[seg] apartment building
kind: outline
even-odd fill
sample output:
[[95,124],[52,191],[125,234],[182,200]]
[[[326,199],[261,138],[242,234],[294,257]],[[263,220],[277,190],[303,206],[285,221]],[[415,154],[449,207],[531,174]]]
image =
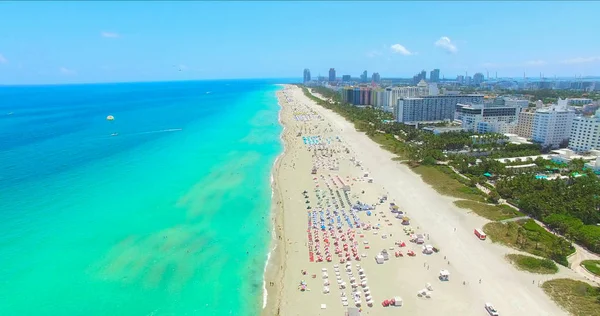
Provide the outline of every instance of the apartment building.
[[430,121],[453,120],[455,115],[456,110],[459,103],[465,104],[470,103],[479,104],[483,103],[484,95],[471,94],[473,95],[451,95],[429,96],[402,98],[397,101],[397,105],[394,111],[395,117],[397,122],[417,122]]
[[595,115],[591,117],[578,117],[574,118],[570,132],[568,148],[579,153],[600,149],[600,111],[597,111]]

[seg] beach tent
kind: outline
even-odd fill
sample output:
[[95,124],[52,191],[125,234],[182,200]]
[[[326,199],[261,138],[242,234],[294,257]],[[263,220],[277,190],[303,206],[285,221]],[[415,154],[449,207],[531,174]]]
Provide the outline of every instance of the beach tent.
[[440,280],[444,281],[448,281],[449,280],[449,276],[450,274],[448,270],[440,270],[440,274],[439,276]]
[[384,257],[380,254],[379,254],[375,256],[375,259],[378,264],[383,264],[385,260],[384,261]]
[[398,296],[395,296],[392,300],[392,305],[397,306],[402,306],[403,302],[402,298]]

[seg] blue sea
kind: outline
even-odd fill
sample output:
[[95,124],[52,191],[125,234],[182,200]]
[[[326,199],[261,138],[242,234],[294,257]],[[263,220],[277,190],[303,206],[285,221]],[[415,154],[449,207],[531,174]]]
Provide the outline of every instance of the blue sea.
[[[275,82],[263,80],[238,80],[234,81],[212,81],[44,86],[0,86],[0,315],[257,315],[263,302],[263,274],[271,239],[270,208],[271,199],[270,174],[275,159],[282,151]],[[106,120],[108,115],[115,116],[113,121]]]

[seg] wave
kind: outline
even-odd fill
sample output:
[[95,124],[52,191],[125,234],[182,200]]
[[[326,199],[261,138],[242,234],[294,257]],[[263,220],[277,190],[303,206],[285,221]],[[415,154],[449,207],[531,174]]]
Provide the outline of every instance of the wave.
[[[266,286],[266,274],[267,270],[272,254],[277,249],[276,223],[273,216],[271,216],[272,222],[272,228],[271,232],[272,242],[271,240],[272,248],[268,251],[267,257],[264,268],[263,275],[263,304],[262,308],[265,309],[267,305],[268,297],[268,292]],[[275,191],[274,182],[275,184],[274,174],[278,165],[279,161],[284,155],[286,150],[285,146],[285,142],[283,137],[286,128],[283,124],[281,117],[282,108],[278,112],[278,123],[282,126],[282,130],[280,134],[280,140],[283,149],[280,154],[276,157],[271,173],[270,177],[271,193],[271,208],[273,211],[273,202]]]

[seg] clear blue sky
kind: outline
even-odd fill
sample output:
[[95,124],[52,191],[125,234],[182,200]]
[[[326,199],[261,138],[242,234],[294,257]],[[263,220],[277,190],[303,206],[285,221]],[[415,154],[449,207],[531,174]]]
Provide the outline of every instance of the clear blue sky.
[[431,2],[293,2],[138,2],[98,1],[83,3],[0,2],[0,84],[144,81],[226,78],[278,78],[301,77],[304,68],[309,68],[313,75],[325,75],[330,67],[335,67],[338,75],[347,74],[357,76],[364,70],[378,72],[384,77],[399,76],[408,77],[423,69],[440,68],[445,78],[453,78],[458,74],[490,71],[490,75],[522,77],[525,71],[529,77],[537,77],[541,71],[547,76],[600,75],[600,42],[597,36],[597,22],[600,2],[473,2],[453,3]]

